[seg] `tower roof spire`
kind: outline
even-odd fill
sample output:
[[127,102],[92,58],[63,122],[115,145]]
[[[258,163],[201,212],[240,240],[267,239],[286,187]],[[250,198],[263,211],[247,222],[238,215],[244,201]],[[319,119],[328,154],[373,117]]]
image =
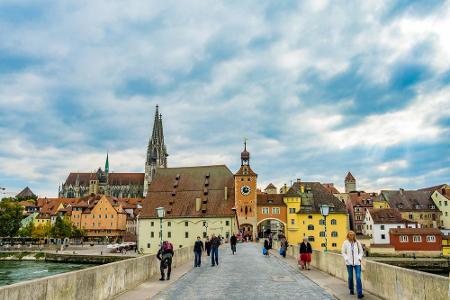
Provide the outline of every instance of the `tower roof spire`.
[[168,156],[166,152],[166,147],[164,143],[164,137],[162,121],[162,114],[160,114],[158,105],[156,105],[152,135],[149,140],[147,152],[147,157],[146,164],[149,165],[156,161],[157,167],[167,167],[166,157]]
[[105,172],[108,173],[109,173],[109,154],[107,151],[107,155],[105,163]]

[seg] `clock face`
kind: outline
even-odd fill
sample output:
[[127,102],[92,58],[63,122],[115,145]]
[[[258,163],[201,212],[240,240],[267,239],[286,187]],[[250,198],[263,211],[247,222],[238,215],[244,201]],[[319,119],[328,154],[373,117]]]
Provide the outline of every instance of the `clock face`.
[[250,194],[251,188],[248,186],[243,186],[242,185],[241,190],[242,195],[246,196]]

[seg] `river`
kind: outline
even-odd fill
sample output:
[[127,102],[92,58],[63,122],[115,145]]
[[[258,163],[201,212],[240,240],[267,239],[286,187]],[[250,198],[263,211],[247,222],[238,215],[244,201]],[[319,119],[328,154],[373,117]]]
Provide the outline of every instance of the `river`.
[[83,264],[65,263],[51,262],[29,261],[0,261],[0,286],[8,285],[22,281],[35,279],[53,275],[63,273],[95,266],[94,264]]

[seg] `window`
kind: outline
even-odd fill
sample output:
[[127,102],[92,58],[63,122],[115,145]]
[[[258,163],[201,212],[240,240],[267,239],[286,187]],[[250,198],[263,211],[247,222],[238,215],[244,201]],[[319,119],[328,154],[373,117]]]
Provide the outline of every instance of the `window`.
[[381,225],[380,228],[381,230],[385,230],[385,225]]
[[101,218],[101,214],[99,214],[98,216],[99,220]]
[[427,242],[434,243],[436,242],[436,237],[434,235],[430,235],[428,236],[427,237]]
[[154,227],[154,222],[152,220],[151,224],[151,227]]
[[230,221],[227,220],[225,223],[226,226],[229,226],[230,225]]
[[445,215],[446,216],[448,216],[448,212],[446,210]]
[[439,201],[439,206],[442,206],[442,201]]
[[405,235],[401,235],[400,238],[400,242],[404,243],[408,242],[408,236]]
[[289,213],[293,213],[292,214],[296,212],[296,209],[294,208],[289,208]]
[[413,219],[413,215],[411,214],[410,213],[408,217],[410,217],[408,218],[412,220]]
[[264,214],[268,214],[269,212],[269,208],[265,207],[262,208],[262,213]]
[[325,223],[323,219],[320,219],[319,221],[319,225],[325,225]]
[[147,248],[150,248],[150,243],[147,243]]
[[291,219],[291,224],[294,225],[295,223],[295,219]]
[[151,238],[154,238],[154,232],[151,232],[150,234]]
[[169,222],[171,221],[167,222],[167,227],[171,227],[171,222]]
[[206,221],[203,221],[203,226],[205,227],[207,223]]
[[105,214],[105,220],[107,218],[107,214]]
[[413,242],[416,243],[421,242],[421,236],[413,236]]
[[337,231],[333,231],[331,234],[332,237],[337,237],[338,236],[338,232]]
[[185,222],[185,227],[188,227],[188,222]]
[[319,235],[321,236],[319,237],[325,237],[325,232],[323,231],[321,231]]
[[337,243],[332,243],[332,247],[337,247]]
[[386,238],[385,234],[381,234],[381,239],[385,240]]
[[370,230],[372,230],[372,225],[369,226]]
[[332,219],[331,221],[331,225],[336,225],[337,223],[336,219]]
[[444,206],[447,206],[448,204],[448,202],[446,201],[444,201]]
[[312,215],[308,215],[308,219],[312,219],[314,217]]
[[115,215],[111,214],[111,218],[115,217],[113,216]]
[[93,213],[92,218],[95,218],[95,215]]
[[168,238],[171,238],[171,232],[169,230],[167,233]]
[[314,226],[312,225],[308,225],[308,230],[314,230]]
[[280,214],[280,208],[279,207],[276,207],[272,208],[272,214]]
[[189,237],[189,233],[187,232],[185,232],[185,238],[188,238]]
[[321,247],[325,248],[325,243],[321,243]]
[[308,241],[310,242],[314,242],[315,238],[314,240],[314,236],[308,236]]
[[203,238],[206,238],[207,236],[206,232],[203,232]]

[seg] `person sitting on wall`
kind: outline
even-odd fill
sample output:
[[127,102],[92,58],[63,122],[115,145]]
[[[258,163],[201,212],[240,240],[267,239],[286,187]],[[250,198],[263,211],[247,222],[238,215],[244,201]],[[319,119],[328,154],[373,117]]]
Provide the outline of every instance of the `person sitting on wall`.
[[[160,280],[162,281],[166,280],[170,280],[171,269],[172,259],[174,255],[173,246],[170,242],[166,241],[164,241],[162,245],[157,254],[157,257],[160,261],[160,268],[161,276]],[[165,277],[165,269],[167,269],[167,274]]]

